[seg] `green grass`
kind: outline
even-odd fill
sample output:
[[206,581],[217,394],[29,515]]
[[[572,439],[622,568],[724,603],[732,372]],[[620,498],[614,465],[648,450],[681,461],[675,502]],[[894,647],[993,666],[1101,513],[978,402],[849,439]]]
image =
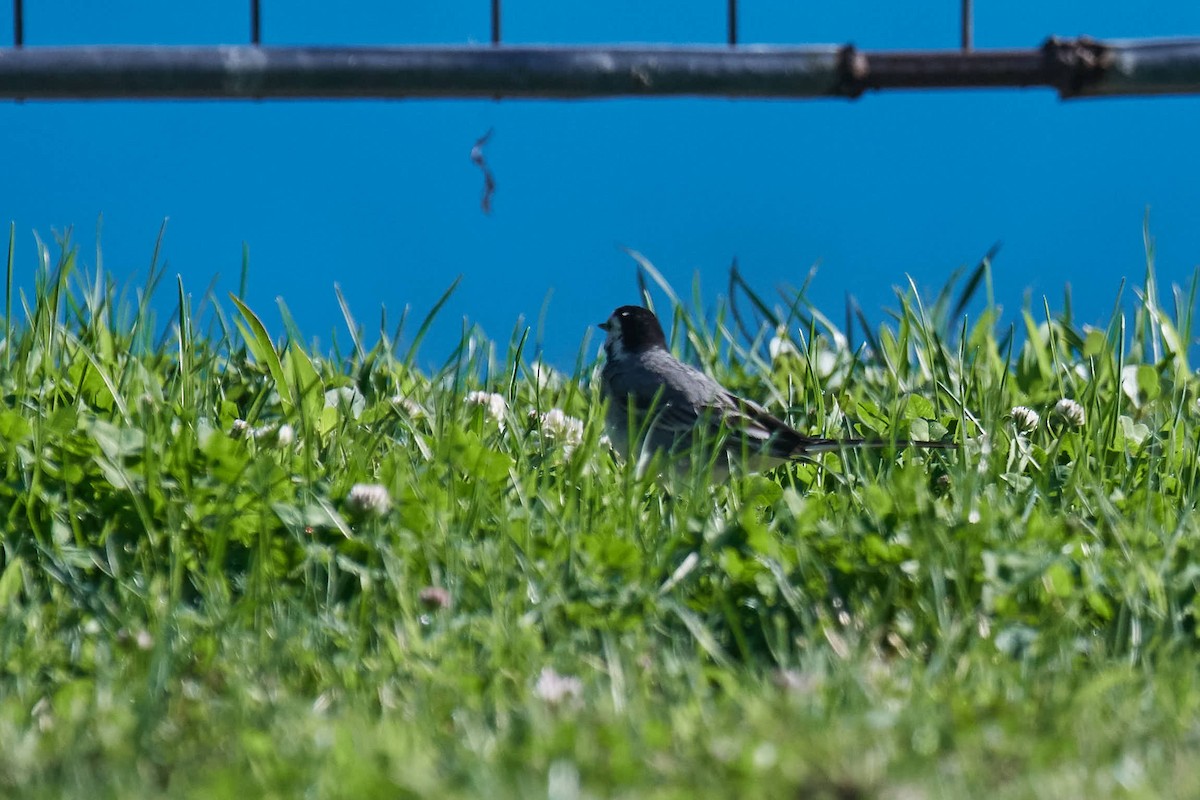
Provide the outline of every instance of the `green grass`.
[[[148,312],[161,269],[130,297],[103,275],[84,276],[68,246],[56,264],[44,247],[32,297],[8,295],[1,376],[0,795],[8,797],[784,797],[789,798],[1196,797],[1200,786],[1200,648],[1196,647],[1200,384],[1188,361],[1194,292],[1162,297],[1148,268],[1143,289],[1100,330],[1044,305],[1005,315],[978,294],[988,286],[986,263],[930,301],[902,291],[888,325],[856,329],[862,348],[794,291],[769,302],[732,274],[728,296],[707,319],[690,312],[643,259],[643,293],[655,287],[679,352],[812,433],[955,438],[959,451],[851,453],[714,486],[702,474],[660,480],[620,464],[605,447],[590,343],[570,375],[537,367],[527,330],[494,344],[470,328],[437,370],[416,349],[435,314],[369,335],[352,320],[345,352],[312,352],[282,306],[286,338],[273,340],[254,312],[235,299],[197,308],[184,286],[167,334]],[[1087,419],[1078,428],[1052,410],[1063,397],[1079,402]],[[1014,405],[1036,409],[1042,422],[1025,436],[1010,413]],[[538,416],[555,408],[583,423],[543,425]],[[500,394],[505,407],[477,403],[479,391]],[[382,507],[358,483],[384,487]]]

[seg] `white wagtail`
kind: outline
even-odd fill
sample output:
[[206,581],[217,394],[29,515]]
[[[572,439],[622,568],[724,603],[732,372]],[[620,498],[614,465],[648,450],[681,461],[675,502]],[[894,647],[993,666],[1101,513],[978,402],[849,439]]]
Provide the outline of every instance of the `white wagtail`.
[[667,348],[664,332],[655,315],[647,308],[622,305],[599,327],[606,331],[606,362],[601,373],[603,390],[608,402],[606,422],[611,441],[624,458],[630,455],[630,434],[640,438],[639,462],[660,450],[681,469],[686,469],[698,443],[717,476],[724,476],[733,465],[743,464],[750,470],[759,471],[823,452],[858,447],[913,446],[935,448],[955,447],[952,443],[902,440],[892,441],[811,437],[800,433],[756,403],[733,394],[703,372],[676,359]]

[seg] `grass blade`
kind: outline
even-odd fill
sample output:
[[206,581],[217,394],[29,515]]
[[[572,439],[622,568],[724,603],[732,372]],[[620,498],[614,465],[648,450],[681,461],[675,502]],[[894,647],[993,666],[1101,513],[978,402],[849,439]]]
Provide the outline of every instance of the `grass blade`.
[[429,330],[436,316],[447,302],[462,280],[461,275],[456,278],[442,295],[422,321],[405,358],[404,363],[405,367],[411,367],[415,359],[419,347]]
[[249,336],[245,337],[247,348],[258,363],[266,366],[275,382],[281,400],[289,411],[295,408],[297,402],[277,351],[264,325],[257,315],[238,297],[230,293],[229,297],[237,308],[249,329]]

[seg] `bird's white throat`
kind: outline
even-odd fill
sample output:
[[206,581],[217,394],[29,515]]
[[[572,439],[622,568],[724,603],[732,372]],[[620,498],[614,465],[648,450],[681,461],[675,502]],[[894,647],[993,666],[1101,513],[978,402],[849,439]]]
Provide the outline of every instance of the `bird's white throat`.
[[606,339],[605,346],[607,357],[611,360],[617,360],[622,358],[627,354],[620,331],[615,326],[609,330]]

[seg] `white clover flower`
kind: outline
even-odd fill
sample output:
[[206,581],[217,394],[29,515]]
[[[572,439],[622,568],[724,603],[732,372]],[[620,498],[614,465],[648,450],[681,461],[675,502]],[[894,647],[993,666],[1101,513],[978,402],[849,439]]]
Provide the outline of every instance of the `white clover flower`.
[[399,407],[412,419],[425,419],[428,415],[426,409],[419,403],[411,398],[400,395],[397,395],[391,398],[392,404]]
[[1036,411],[1026,406],[1016,406],[1011,409],[1010,414],[1014,425],[1019,433],[1029,433],[1035,430],[1038,426],[1040,422],[1040,417]]
[[270,423],[249,430],[248,436],[263,445],[285,448],[291,445],[295,440],[295,430],[290,424]]
[[471,391],[465,398],[467,403],[482,406],[489,418],[503,424],[507,410],[507,403],[504,397],[499,394],[480,391]]
[[324,394],[324,401],[325,407],[331,407],[347,412],[351,418],[358,419],[366,408],[366,399],[355,386],[343,386],[328,390]]
[[230,430],[230,436],[234,438],[241,438],[247,436],[251,431],[251,427],[247,421],[243,419],[235,419],[232,424]]
[[281,424],[275,433],[275,443],[278,447],[285,448],[291,445],[295,440],[295,435],[294,428],[288,424]]
[[534,694],[550,706],[558,706],[570,701],[577,701],[582,694],[583,688],[582,682],[576,677],[559,675],[552,667],[544,667],[541,672],[534,688]]
[[433,586],[426,586],[419,591],[418,598],[422,605],[431,610],[443,610],[452,607],[452,597],[449,591],[443,587]]
[[1079,428],[1083,427],[1086,421],[1085,409],[1077,401],[1067,398],[1063,398],[1056,403],[1053,409],[1053,415],[1060,420],[1069,426],[1075,428]]
[[576,447],[582,443],[584,431],[584,423],[580,420],[565,414],[561,409],[554,408],[540,415],[539,423],[541,436],[551,439],[560,444],[568,454]]
[[772,362],[774,362],[785,356],[799,356],[799,351],[789,337],[785,326],[779,325],[775,334],[768,342],[768,352]]
[[815,361],[816,370],[818,375],[825,378],[831,377],[838,366],[838,354],[828,349],[822,349],[816,354]]
[[553,388],[561,385],[564,381],[564,377],[560,372],[544,362],[537,360],[532,363],[530,367],[536,386],[542,389]]
[[379,484],[360,484],[353,485],[346,499],[347,506],[355,513],[374,516],[381,516],[388,512],[391,506],[391,499],[386,487]]
[[1129,402],[1135,405],[1141,405],[1141,386],[1138,385],[1138,365],[1130,365],[1121,368],[1121,391],[1129,398]]

